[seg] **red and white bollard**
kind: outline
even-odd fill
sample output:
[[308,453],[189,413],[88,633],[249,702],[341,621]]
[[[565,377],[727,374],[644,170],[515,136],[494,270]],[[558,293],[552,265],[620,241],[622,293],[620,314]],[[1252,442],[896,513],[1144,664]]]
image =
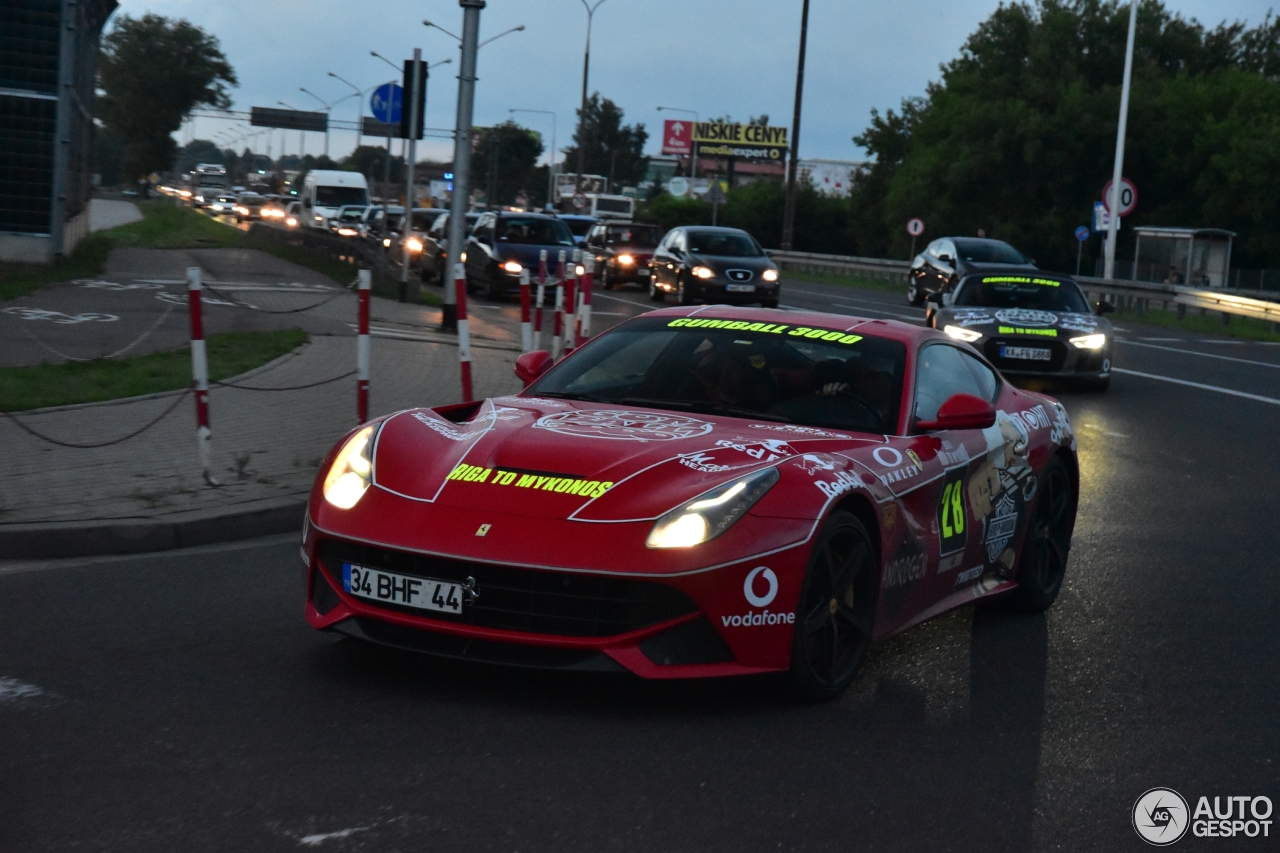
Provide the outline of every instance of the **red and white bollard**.
[[368,402],[370,355],[370,336],[369,329],[371,282],[371,270],[359,269],[358,300],[357,369],[357,408],[358,424],[368,421]]
[[552,341],[552,356],[554,361],[558,361],[563,356],[563,326],[564,288],[566,277],[566,252],[562,249],[559,253],[558,273],[555,288],[553,336]]
[[539,269],[534,320],[534,337],[533,350],[540,350],[541,346],[543,308],[545,297],[545,284],[547,277],[547,252],[545,249],[540,251]]
[[469,336],[469,326],[466,310],[466,281],[464,264],[455,264],[454,272],[457,316],[457,329],[463,401],[468,402],[472,401],[471,354]]
[[209,423],[207,356],[203,331],[200,268],[191,266],[187,272],[188,296],[191,330],[191,347],[193,376],[195,387],[198,455],[204,478],[208,484],[217,486],[218,482],[212,475],[211,444],[211,431]]
[[565,286],[564,309],[566,313],[563,332],[564,336],[564,352],[571,352],[575,347],[577,286],[580,251],[574,249],[572,261],[568,268]]
[[532,351],[532,335],[530,309],[530,276],[529,271],[527,267],[521,269],[520,278],[521,320],[522,352],[526,353]]
[[577,346],[581,346],[590,336],[590,328],[593,285],[593,277],[595,258],[593,254],[587,253],[583,260],[584,273],[581,280],[580,289],[579,327],[580,331]]

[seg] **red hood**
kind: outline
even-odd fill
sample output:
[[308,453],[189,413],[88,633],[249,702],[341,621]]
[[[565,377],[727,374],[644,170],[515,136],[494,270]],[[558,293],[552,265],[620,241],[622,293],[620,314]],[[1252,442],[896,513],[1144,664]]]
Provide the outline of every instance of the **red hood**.
[[650,519],[717,485],[757,468],[815,450],[882,440],[834,430],[820,430],[768,422],[537,398],[507,397],[487,401],[470,421],[456,424],[425,408],[393,415],[382,427],[375,450],[374,483],[383,488],[411,499],[460,508],[485,509],[543,518],[606,521]]

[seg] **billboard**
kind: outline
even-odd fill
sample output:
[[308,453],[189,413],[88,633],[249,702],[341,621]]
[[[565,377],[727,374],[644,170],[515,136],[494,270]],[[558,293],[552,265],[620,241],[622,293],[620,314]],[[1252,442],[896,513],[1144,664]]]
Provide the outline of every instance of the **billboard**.
[[761,125],[714,121],[693,123],[693,143],[700,157],[732,157],[781,161],[787,152],[787,128]]
[[664,120],[662,151],[660,153],[670,155],[689,155],[691,151],[693,122],[678,120]]
[[295,110],[260,107],[251,107],[251,126],[290,129],[319,132],[325,132],[328,127],[328,115],[323,112],[311,112]]

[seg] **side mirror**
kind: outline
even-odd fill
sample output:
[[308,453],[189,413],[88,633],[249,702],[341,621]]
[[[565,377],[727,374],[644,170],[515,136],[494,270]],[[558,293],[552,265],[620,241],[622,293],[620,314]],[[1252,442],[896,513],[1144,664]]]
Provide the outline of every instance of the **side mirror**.
[[774,250],[770,249],[764,249],[764,253],[767,257],[772,258],[774,257]]
[[521,355],[515,362],[515,375],[527,386],[549,370],[553,363],[551,355],[546,351],[532,351]]
[[957,393],[948,398],[939,409],[935,421],[917,421],[916,428],[922,431],[931,431],[961,429],[985,429],[993,425],[996,419],[996,411],[990,402],[969,394]]
[[1102,315],[1114,312],[1116,309],[1112,303],[1101,299],[1097,304],[1096,311],[1097,315]]

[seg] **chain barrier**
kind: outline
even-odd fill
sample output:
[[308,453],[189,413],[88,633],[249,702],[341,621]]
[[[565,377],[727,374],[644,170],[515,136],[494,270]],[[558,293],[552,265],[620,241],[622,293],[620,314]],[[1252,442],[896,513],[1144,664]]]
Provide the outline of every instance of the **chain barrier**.
[[19,329],[25,336],[39,347],[52,354],[68,361],[85,363],[92,361],[113,359],[131,350],[156,331],[171,314],[175,303],[169,303],[158,319],[147,329],[131,342],[119,349],[109,354],[88,358],[73,356],[57,349],[40,340],[27,330],[26,325],[18,325]]
[[317,387],[339,381],[356,375],[357,371],[353,370],[338,376],[302,385],[268,388],[247,386],[215,380],[211,380],[211,384],[221,387],[253,391],[291,391],[302,390]]
[[154,419],[142,427],[122,437],[102,442],[85,444],[66,442],[44,435],[18,419],[13,412],[5,411],[0,411],[4,416],[22,430],[36,438],[57,446],[75,449],[97,449],[121,443],[137,436],[154,426],[174,411],[183,400],[191,393],[193,389],[187,389],[176,395],[173,403]]
[[316,303],[298,308],[277,310],[261,308],[252,304],[238,300],[234,297],[206,283],[202,285],[204,289],[214,294],[236,306],[266,314],[279,315],[285,315],[299,313],[317,308],[326,304],[342,295],[352,287],[357,282],[353,281],[352,283],[339,289],[332,295]]

